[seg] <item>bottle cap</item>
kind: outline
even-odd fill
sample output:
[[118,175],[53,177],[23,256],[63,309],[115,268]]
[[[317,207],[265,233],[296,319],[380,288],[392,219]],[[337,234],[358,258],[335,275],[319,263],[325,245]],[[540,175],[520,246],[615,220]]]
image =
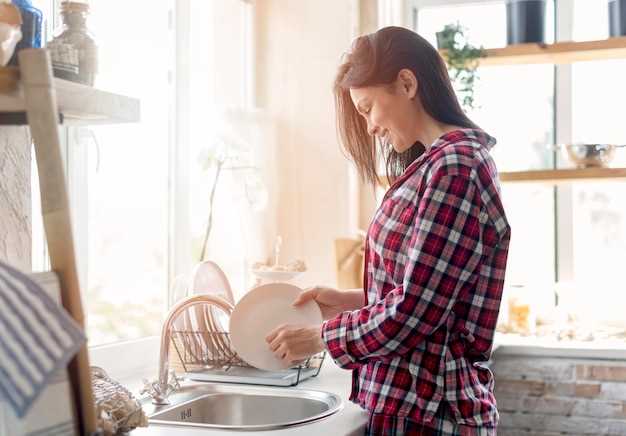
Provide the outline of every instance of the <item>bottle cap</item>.
[[89,12],[90,6],[88,1],[72,0],[66,0],[61,3],[61,12]]

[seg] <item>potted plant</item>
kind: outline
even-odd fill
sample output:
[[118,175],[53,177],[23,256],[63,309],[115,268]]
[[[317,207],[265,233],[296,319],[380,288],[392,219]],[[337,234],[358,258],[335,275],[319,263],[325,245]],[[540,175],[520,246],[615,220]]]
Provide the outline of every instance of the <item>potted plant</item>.
[[544,43],[546,0],[506,0],[507,30],[507,45],[527,43]]
[[448,66],[449,73],[463,107],[466,111],[475,108],[474,99],[474,86],[478,78],[477,70],[478,66],[478,59],[484,56],[484,49],[482,47],[476,47],[468,43],[465,34],[465,30],[458,22],[444,26],[444,29],[436,34],[437,38],[437,44]]

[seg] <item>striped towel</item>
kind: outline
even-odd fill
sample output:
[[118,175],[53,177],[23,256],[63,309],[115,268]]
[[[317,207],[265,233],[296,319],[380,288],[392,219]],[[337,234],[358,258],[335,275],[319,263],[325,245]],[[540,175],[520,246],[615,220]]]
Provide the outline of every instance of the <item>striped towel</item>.
[[26,275],[0,261],[0,396],[9,403],[18,417],[23,417],[28,411],[43,389],[51,380],[55,373],[66,365],[86,340],[82,330],[66,312],[36,283]]

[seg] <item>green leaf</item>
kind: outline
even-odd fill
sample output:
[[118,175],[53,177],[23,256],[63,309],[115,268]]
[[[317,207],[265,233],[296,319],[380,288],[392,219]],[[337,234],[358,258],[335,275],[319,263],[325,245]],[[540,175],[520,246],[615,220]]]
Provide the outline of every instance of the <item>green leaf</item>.
[[478,64],[477,59],[484,56],[484,49],[481,47],[475,47],[468,43],[465,33],[465,28],[458,22],[445,25],[442,31],[438,32],[437,36],[439,48],[445,50],[444,57],[448,67],[449,75],[457,92],[465,110],[474,108],[474,85],[478,77],[477,68]]

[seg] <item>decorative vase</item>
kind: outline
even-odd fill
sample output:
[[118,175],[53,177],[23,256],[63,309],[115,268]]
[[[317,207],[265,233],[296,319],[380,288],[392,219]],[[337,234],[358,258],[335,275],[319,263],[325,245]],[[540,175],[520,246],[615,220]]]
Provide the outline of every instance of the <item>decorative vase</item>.
[[609,36],[612,37],[626,36],[626,0],[610,0],[608,5],[609,7]]
[[507,44],[540,43],[544,42],[546,0],[507,0],[506,4],[507,26]]
[[42,47],[42,31],[43,15],[41,11],[32,5],[31,0],[13,0],[13,4],[18,8],[22,17],[22,24],[21,28],[22,38],[16,45],[13,56],[9,62],[10,65],[17,65],[17,54],[21,49],[30,48],[38,48]]
[[53,40],[48,43],[47,48],[50,54],[55,77],[93,86],[98,67],[97,46],[87,27],[87,20],[90,10],[89,4],[75,1],[63,1],[61,9],[63,20],[63,27]]

